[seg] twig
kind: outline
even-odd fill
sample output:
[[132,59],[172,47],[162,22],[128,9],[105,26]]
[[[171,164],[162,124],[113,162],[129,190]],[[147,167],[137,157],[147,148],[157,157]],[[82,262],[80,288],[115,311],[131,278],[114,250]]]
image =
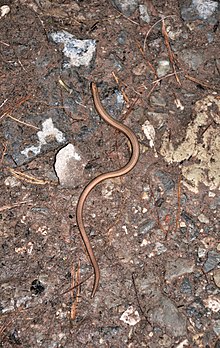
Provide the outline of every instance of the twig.
[[169,43],[169,39],[165,26],[165,22],[163,18],[162,23],[162,33],[164,37],[165,41],[165,44],[167,48],[169,58],[172,65],[174,75],[175,75],[176,80],[179,85],[181,85],[179,78],[178,78],[175,66],[174,56]]
[[220,90],[220,88],[219,88],[215,86],[210,86],[208,83],[204,82],[201,81],[187,74],[186,73],[185,78],[186,78],[190,80],[191,81],[195,82],[195,83],[205,87],[209,89],[213,89]]
[[152,325],[148,319],[141,305],[139,298],[137,289],[135,281],[134,274],[132,274],[132,280],[134,289],[137,302],[139,308],[141,313],[145,318],[148,324],[152,327]]
[[179,225],[180,216],[181,206],[181,174],[179,174],[178,183],[178,189],[177,194],[178,206],[176,216],[176,221],[175,232],[177,232]]
[[137,22],[136,22],[128,17],[126,16],[122,13],[114,6],[113,6],[118,13],[123,17],[132,23],[139,26],[140,24]]
[[[158,78],[157,73],[155,69],[152,64],[151,64],[149,60],[146,61],[149,67],[154,74],[157,79],[157,76]],[[136,43],[144,59],[146,59],[145,54],[145,53],[144,49],[143,49],[138,41],[136,41]]]
[[19,123],[29,127],[33,128],[37,130],[40,130],[40,128],[31,124],[28,123],[20,120],[16,118],[9,114],[5,115],[10,118]]
[[3,150],[2,155],[0,161],[0,167],[2,165],[4,158],[5,152],[6,154],[7,146],[7,141],[4,145],[3,143]]
[[74,290],[73,290],[75,287],[75,278],[76,280],[76,284],[77,290],[76,297],[72,304],[71,309],[70,318],[71,320],[75,320],[77,312],[77,307],[79,302],[80,290],[80,285],[79,287],[80,279],[80,259],[78,262],[78,267],[76,273],[73,267],[71,271],[72,278],[72,282],[71,287],[72,285],[72,289],[71,293],[73,298],[74,298]]
[[126,94],[121,87],[121,86],[123,83],[119,81],[119,79],[113,71],[112,73],[113,77],[115,80],[118,86],[118,88],[122,94],[124,99],[126,103],[129,103],[129,99]]
[[40,185],[53,184],[55,185],[56,184],[48,180],[44,180],[38,179],[34,177],[21,172],[13,169],[11,168],[7,168],[13,175],[19,179],[32,184]]
[[0,207],[0,212],[7,210],[9,210],[17,207],[23,204],[32,204],[32,201],[20,201],[22,202],[18,202],[11,205],[7,205]]
[[[174,71],[173,73],[168,74],[158,79],[153,81],[152,84],[158,83],[162,80],[172,76],[175,75]],[[175,73],[178,74],[184,73],[182,72],[184,71],[180,71]]]
[[146,41],[148,36],[154,27],[159,23],[165,19],[171,17],[176,16],[174,15],[168,15],[170,16],[166,16],[162,18],[152,25],[152,26],[148,31],[145,37],[143,46],[143,50],[145,53],[146,47]]

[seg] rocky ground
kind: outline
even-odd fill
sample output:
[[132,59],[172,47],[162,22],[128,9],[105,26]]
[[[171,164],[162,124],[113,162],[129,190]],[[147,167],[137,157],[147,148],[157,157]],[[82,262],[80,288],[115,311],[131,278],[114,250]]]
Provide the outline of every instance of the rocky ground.
[[[106,347],[151,348],[166,347],[185,348],[190,347],[220,348],[220,235],[219,231],[220,143],[220,105],[219,90],[220,59],[218,2],[210,0],[175,1],[143,0],[82,1],[14,0],[0,1],[1,98],[0,103],[0,167],[1,300],[0,347],[42,347],[49,348]],[[130,148],[126,138],[101,120],[94,108],[90,87],[91,80],[97,83],[103,104],[108,112],[135,132],[140,144],[140,159],[134,169],[126,176],[105,181],[92,191],[85,206],[85,225],[101,270],[100,286],[94,298],[90,298],[93,282],[93,272],[76,223],[75,210],[79,196],[86,184],[98,174],[120,168],[129,160]]]

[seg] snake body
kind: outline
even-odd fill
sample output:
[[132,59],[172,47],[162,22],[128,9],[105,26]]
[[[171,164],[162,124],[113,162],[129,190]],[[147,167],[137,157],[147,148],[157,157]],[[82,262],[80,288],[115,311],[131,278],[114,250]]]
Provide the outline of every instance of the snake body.
[[135,135],[132,130],[128,127],[122,124],[109,115],[105,110],[102,105],[100,100],[97,87],[95,83],[91,83],[91,89],[95,108],[97,112],[104,121],[116,129],[120,131],[127,137],[130,142],[131,146],[131,155],[130,159],[127,164],[123,167],[117,170],[101,174],[95,178],[85,187],[80,196],[77,204],[76,211],[76,219],[80,233],[84,243],[92,265],[94,270],[94,282],[91,297],[95,295],[99,284],[100,276],[100,272],[98,263],[95,256],[84,226],[83,217],[83,210],[86,199],[93,188],[103,181],[107,179],[118,177],[124,175],[133,169],[137,162],[139,157],[139,144],[137,139]]

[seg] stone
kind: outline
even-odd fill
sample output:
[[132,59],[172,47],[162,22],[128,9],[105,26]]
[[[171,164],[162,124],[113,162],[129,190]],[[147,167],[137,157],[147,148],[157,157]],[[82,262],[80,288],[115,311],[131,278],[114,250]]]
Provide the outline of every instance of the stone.
[[64,62],[63,67],[66,68],[72,67],[89,66],[94,56],[96,49],[96,42],[97,41],[88,39],[84,40],[81,40],[77,39],[71,34],[66,31],[62,31],[54,32],[50,34],[50,38],[56,43],[59,44],[63,44],[63,50],[64,56],[68,58],[69,62]]
[[214,274],[213,278],[215,283],[218,288],[220,288],[220,269],[219,269],[215,271]]
[[157,325],[162,328],[169,334],[173,337],[175,337],[182,336],[186,334],[186,318],[180,313],[175,305],[170,299],[165,297],[166,296],[161,296],[159,305],[152,308],[148,311],[148,318],[152,325]]
[[215,268],[220,262],[220,253],[219,253],[215,251],[209,251],[208,253],[208,257],[203,266],[203,269],[205,273],[209,272]]
[[149,24],[150,22],[150,17],[148,11],[148,9],[146,5],[139,5],[139,9],[140,15],[141,20]]
[[136,0],[112,0],[112,2],[116,8],[126,16],[131,16],[137,8],[138,6],[138,1]]
[[80,180],[81,180],[84,169],[86,164],[82,159],[81,155],[74,145],[70,144],[68,144],[59,151],[56,156],[55,166],[55,170],[61,186],[66,187],[74,187],[78,185]]
[[193,272],[195,267],[194,261],[192,260],[187,259],[183,258],[179,258],[175,260],[168,261],[166,265],[166,270],[165,279],[169,281],[173,281],[172,280],[181,276],[185,274],[189,274]]

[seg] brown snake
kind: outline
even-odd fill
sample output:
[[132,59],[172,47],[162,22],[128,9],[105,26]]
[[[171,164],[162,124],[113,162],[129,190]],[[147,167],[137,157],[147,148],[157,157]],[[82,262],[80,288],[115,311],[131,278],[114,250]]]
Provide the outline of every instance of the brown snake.
[[104,180],[124,175],[134,168],[137,162],[139,157],[139,144],[137,139],[134,133],[126,126],[122,124],[113,118],[106,112],[101,103],[99,96],[97,87],[95,83],[91,83],[91,89],[95,107],[98,113],[103,120],[107,123],[123,133],[129,140],[131,145],[131,149],[132,153],[129,162],[123,167],[117,170],[105,173],[102,174],[95,178],[85,187],[80,196],[77,204],[76,211],[76,218],[78,226],[80,232],[88,254],[92,265],[94,270],[94,283],[92,292],[91,297],[95,295],[99,284],[100,276],[100,272],[98,264],[91,245],[89,239],[85,230],[83,219],[83,209],[85,201],[87,197],[93,188]]

